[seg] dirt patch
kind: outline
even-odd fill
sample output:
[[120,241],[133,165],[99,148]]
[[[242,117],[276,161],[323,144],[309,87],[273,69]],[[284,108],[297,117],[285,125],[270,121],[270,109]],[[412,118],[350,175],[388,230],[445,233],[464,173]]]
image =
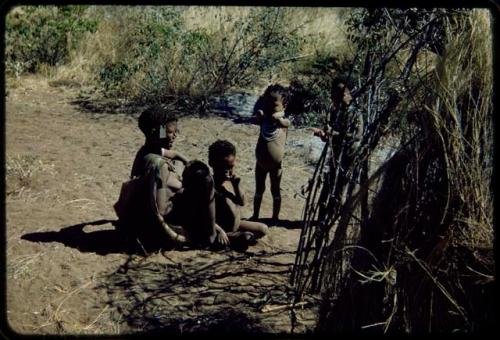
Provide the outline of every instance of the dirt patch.
[[[212,331],[247,332],[291,332],[291,311],[285,307],[291,300],[291,290],[288,280],[300,233],[300,220],[304,203],[299,191],[311,174],[311,167],[304,162],[303,157],[289,149],[284,161],[282,224],[270,228],[270,233],[245,253],[230,251],[213,252],[197,250],[156,253],[146,257],[133,251],[118,237],[112,224],[116,218],[112,206],[117,199],[121,184],[127,178],[135,153],[144,140],[137,126],[137,114],[113,114],[86,111],[74,104],[78,97],[79,88],[62,84],[51,86],[43,78],[27,77],[16,81],[8,90],[6,101],[6,206],[7,316],[9,324],[15,332],[26,334],[118,334],[143,331],[176,333]],[[238,170],[250,201],[242,212],[245,217],[250,216],[254,186],[254,149],[259,127],[214,116],[209,118],[184,117],[178,122],[181,132],[176,141],[176,148],[190,158],[196,158],[206,162],[208,146],[218,138],[231,140],[238,148]],[[305,332],[314,325],[315,310],[312,303],[296,310],[295,332]],[[263,217],[271,217],[271,194],[266,191],[261,212]],[[308,134],[305,130],[290,130],[290,138],[306,138]]]

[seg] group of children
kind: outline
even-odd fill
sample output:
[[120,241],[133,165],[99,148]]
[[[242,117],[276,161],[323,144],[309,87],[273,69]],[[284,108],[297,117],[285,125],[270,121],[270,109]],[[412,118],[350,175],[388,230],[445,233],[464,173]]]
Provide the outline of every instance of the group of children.
[[[205,163],[198,160],[190,160],[172,148],[178,132],[176,116],[159,106],[148,108],[139,116],[139,127],[145,136],[145,143],[136,154],[131,173],[131,180],[123,184],[119,200],[114,206],[120,221],[120,227],[136,237],[146,247],[163,247],[167,244],[199,246],[246,248],[268,232],[268,226],[258,221],[266,179],[269,173],[272,198],[272,222],[278,222],[281,205],[280,185],[282,176],[282,163],[290,120],[284,117],[288,99],[288,90],[279,84],[268,87],[258,101],[254,109],[256,123],[260,125],[260,132],[255,151],[256,160],[255,173],[255,190],[253,214],[249,221],[241,218],[241,209],[245,204],[245,196],[240,186],[241,180],[235,172],[237,151],[234,145],[226,140],[216,140],[208,149],[208,162],[213,174]],[[333,166],[338,167],[341,172],[347,169],[353,153],[359,144],[363,131],[362,116],[352,110],[350,86],[344,79],[336,79],[332,85],[332,108],[330,118],[324,129],[313,129],[313,133],[324,141],[332,140],[333,154],[340,154],[340,148],[346,151]],[[329,201],[326,196],[328,183],[333,181],[334,171],[330,170],[325,178],[326,184],[319,201]],[[178,160],[184,163],[184,170],[181,177],[176,172],[172,160]]]
[[[245,204],[245,196],[240,186],[241,179],[235,171],[236,159],[236,147],[228,140],[218,140],[211,144],[208,151],[208,163],[212,169],[213,175],[206,164],[198,160],[190,160],[172,148],[177,136],[177,119],[172,113],[159,106],[149,107],[139,116],[139,127],[145,136],[145,143],[136,154],[131,173],[131,180],[123,184],[119,200],[114,206],[120,221],[121,228],[138,239],[145,248],[164,247],[168,242],[178,246],[223,247],[229,245],[235,248],[245,248],[267,233],[269,226],[258,221],[266,177],[269,172],[273,199],[273,220],[278,220],[281,205],[280,184],[282,173],[281,165],[284,153],[284,147],[290,122],[284,115],[287,99],[287,89],[280,85],[273,85],[268,87],[261,97],[260,106],[256,108],[256,121],[261,127],[256,149],[256,163],[255,172],[256,186],[253,215],[248,221],[241,218],[241,209]],[[182,176],[177,175],[172,160],[178,160],[185,164]]]

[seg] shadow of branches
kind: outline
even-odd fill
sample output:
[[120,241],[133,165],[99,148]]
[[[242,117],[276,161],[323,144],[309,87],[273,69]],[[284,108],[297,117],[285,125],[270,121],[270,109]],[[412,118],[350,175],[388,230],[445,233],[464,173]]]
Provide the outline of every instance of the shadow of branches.
[[290,333],[292,329],[291,315],[294,320],[295,332],[304,332],[314,321],[313,308],[304,308],[291,312],[287,306],[292,302],[293,292],[288,282],[295,252],[280,251],[276,252],[261,251],[254,253],[237,254],[231,251],[217,253],[200,250],[187,253],[171,252],[157,257],[141,258],[133,255],[116,271],[108,275],[99,288],[105,289],[109,298],[108,304],[117,310],[122,318],[133,331],[141,331],[149,334],[166,333],[176,334],[189,333],[230,333],[237,334],[260,333]]

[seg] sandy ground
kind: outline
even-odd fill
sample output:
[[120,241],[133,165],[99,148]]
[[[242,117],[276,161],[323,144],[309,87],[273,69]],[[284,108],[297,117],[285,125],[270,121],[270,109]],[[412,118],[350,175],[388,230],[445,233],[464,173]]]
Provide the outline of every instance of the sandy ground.
[[[291,302],[291,291],[288,281],[300,233],[300,221],[304,200],[298,193],[311,174],[311,169],[295,149],[289,150],[284,162],[282,222],[270,228],[270,234],[243,253],[227,250],[216,252],[197,250],[159,252],[145,256],[127,247],[115,231],[111,221],[117,220],[112,207],[118,196],[121,183],[126,180],[136,151],[142,145],[143,137],[137,126],[137,115],[86,112],[74,103],[80,89],[64,86],[54,87],[41,77],[28,77],[7,82],[6,113],[6,238],[7,320],[13,331],[25,334],[119,334],[144,331],[182,332],[215,331],[288,333],[292,331],[291,310],[282,307]],[[257,126],[239,123],[220,117],[200,118],[186,117],[179,120],[180,133],[174,147],[189,157],[206,161],[208,146],[219,137],[236,143],[238,151],[238,169],[249,200],[243,214],[246,218],[251,215],[253,188],[254,147],[258,133]],[[294,332],[302,333],[313,327],[317,303],[313,302],[295,312],[296,320]],[[271,198],[267,190],[261,213],[262,217],[271,217]],[[307,131],[291,129],[289,139],[307,138]]]

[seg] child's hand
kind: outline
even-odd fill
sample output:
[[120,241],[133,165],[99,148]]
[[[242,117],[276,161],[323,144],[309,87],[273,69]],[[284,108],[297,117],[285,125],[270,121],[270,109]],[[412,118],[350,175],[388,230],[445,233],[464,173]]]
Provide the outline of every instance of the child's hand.
[[326,134],[322,129],[316,128],[312,128],[311,131],[312,131],[314,136],[319,136],[317,137],[323,138],[327,135]]
[[230,180],[231,182],[231,180],[234,175],[233,176],[232,170],[225,170],[224,172],[224,176],[226,180]]
[[234,187],[235,186],[239,186],[241,179],[242,178],[235,176],[237,175],[232,175],[230,178],[230,180]]
[[271,117],[275,120],[278,121],[282,118],[284,118],[284,114],[283,116],[282,112],[277,112],[273,113]]
[[217,241],[221,244],[225,246],[229,244],[229,239],[227,235],[224,230],[220,229],[217,233]]

